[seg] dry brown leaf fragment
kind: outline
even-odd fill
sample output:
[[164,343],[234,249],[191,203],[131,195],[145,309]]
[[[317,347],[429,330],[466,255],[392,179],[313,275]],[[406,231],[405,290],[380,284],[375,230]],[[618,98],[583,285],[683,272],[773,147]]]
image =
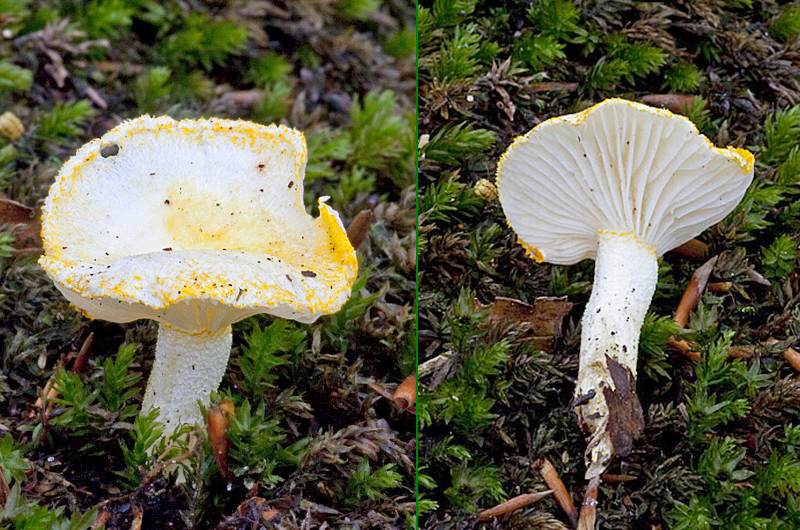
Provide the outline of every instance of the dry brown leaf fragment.
[[640,97],[640,101],[653,106],[665,108],[675,113],[684,113],[691,104],[694,97],[693,95],[679,94],[651,94]]
[[15,236],[15,254],[30,254],[41,253],[42,249],[41,230],[41,213],[39,208],[31,208],[11,199],[0,198],[0,228],[9,231]]
[[366,238],[372,219],[372,212],[369,210],[361,210],[353,219],[347,229],[347,237],[354,249],[358,249]]
[[407,410],[415,406],[416,398],[416,394],[417,384],[416,373],[411,372],[396,389],[393,396],[393,401],[404,410]]
[[[636,393],[636,382],[634,376],[629,369],[618,362],[610,356],[605,357],[614,388],[607,386],[602,389],[609,410],[607,430],[610,434],[615,454],[622,456],[628,456],[632,449],[634,441],[641,436],[645,426],[642,408]],[[587,450],[591,451],[591,444]]]
[[489,306],[487,318],[484,325],[502,332],[511,327],[525,339],[540,342],[544,349],[551,348],[555,339],[561,336],[563,320],[572,308],[572,303],[568,301],[567,297],[540,297],[530,304],[515,299],[503,297],[497,297]]

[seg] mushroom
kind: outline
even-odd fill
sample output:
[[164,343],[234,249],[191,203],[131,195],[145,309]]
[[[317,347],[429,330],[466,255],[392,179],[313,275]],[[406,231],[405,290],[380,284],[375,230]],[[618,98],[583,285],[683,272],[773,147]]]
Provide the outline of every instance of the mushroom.
[[501,157],[496,171],[499,196],[506,218],[530,256],[537,261],[569,266],[584,259],[596,259],[594,286],[582,320],[579,369],[574,405],[582,425],[590,433],[586,454],[587,480],[602,474],[615,453],[626,457],[644,426],[642,410],[634,389],[640,330],[657,284],[658,256],[687,241],[724,218],[740,202],[753,177],[754,155],[742,148],[716,148],[687,118],[656,108],[616,98],[602,102],[582,112],[549,119],[515,140]]
[[44,254],[38,262],[66,298],[89,317],[122,323],[148,317],[159,322],[155,359],[142,405],[143,413],[156,406],[169,431],[181,423],[195,424],[202,419],[198,402],[207,402],[212,391],[218,388],[226,368],[232,344],[231,324],[260,313],[307,323],[339,310],[349,297],[357,272],[357,259],[337,213],[320,198],[318,219],[306,213],[303,201],[303,181],[308,152],[302,133],[286,127],[220,119],[176,120],[145,116],[120,124],[105,135],[84,145],[60,170],[43,206],[42,231]]

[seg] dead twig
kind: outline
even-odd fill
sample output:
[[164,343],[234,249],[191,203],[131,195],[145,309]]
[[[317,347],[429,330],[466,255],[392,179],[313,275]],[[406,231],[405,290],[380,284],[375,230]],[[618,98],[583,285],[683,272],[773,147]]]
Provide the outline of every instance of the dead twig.
[[792,367],[795,371],[800,372],[800,353],[791,347],[788,347],[783,353],[784,360]]
[[544,479],[548,487],[553,490],[556,501],[569,519],[574,529],[578,522],[578,512],[572,498],[551,462],[546,457],[542,457],[533,464],[533,468],[539,471]]
[[693,346],[686,340],[678,340],[673,337],[671,337],[667,343],[667,347],[679,353],[688,359],[694,361],[700,361],[701,355],[697,352],[693,350]]
[[159,458],[159,460],[156,464],[145,476],[143,484],[146,484],[153,480],[157,475],[167,467],[196,456],[200,444],[199,441],[194,444],[190,450],[183,454],[166,460],[161,459],[166,456],[163,453]]
[[42,413],[42,423],[45,424],[47,420],[47,412],[45,408],[45,403],[54,398],[58,397],[58,392],[54,387],[54,377],[59,367],[63,365],[62,361],[58,360],[53,368],[53,373],[48,380],[45,385],[40,396],[35,401],[33,410],[31,410],[28,416],[32,420],[37,414]]
[[[680,328],[685,328],[688,324],[691,313],[697,306],[718,258],[718,256],[714,256],[695,271],[690,280],[684,292],[674,315],[674,321]],[[667,346],[677,351],[688,358],[695,361],[699,361],[701,357],[699,353],[694,350],[696,346],[684,340],[678,340],[671,336]]]
[[104,510],[100,510],[94,522],[90,528],[90,530],[96,530],[102,527],[110,520],[112,516],[111,512]]
[[559,82],[554,81],[550,82],[544,82],[534,83],[529,86],[527,90],[528,92],[535,93],[551,91],[564,91],[569,92],[577,90],[578,86],[578,82]]
[[600,480],[600,477],[595,477],[590,480],[584,500],[581,508],[579,521],[577,525],[577,530],[594,530],[595,526],[597,507],[597,498]]
[[734,282],[726,281],[724,282],[711,282],[707,284],[706,288],[709,292],[722,293],[726,293],[730,291]]
[[[368,383],[369,388],[380,396],[389,401],[398,408],[409,413],[415,414],[416,410],[413,402],[409,403],[404,400],[400,401],[395,400],[395,398],[393,394],[381,385],[373,381]],[[416,382],[415,378],[413,382],[414,384],[414,390],[416,387]],[[408,378],[402,383],[406,383]],[[415,395],[414,400],[415,402]]]
[[600,476],[603,483],[619,483],[633,481],[637,479],[638,477],[632,475],[620,474],[604,474]]
[[233,476],[228,467],[228,455],[230,446],[230,442],[226,435],[229,425],[228,418],[226,412],[219,407],[213,407],[208,410],[207,417],[207,421],[209,440],[220,475],[229,483],[233,480]]
[[690,106],[694,97],[693,95],[677,94],[649,94],[641,97],[640,101],[649,105],[665,108],[676,113],[684,113]]
[[674,317],[675,322],[680,328],[685,328],[689,321],[690,314],[696,307],[705,288],[712,271],[717,261],[718,256],[714,256],[696,270],[689,282],[676,310]]
[[94,332],[90,332],[86,339],[84,341],[79,351],[72,364],[71,369],[72,373],[82,373],[88,361],[88,357],[94,338]]
[[554,490],[549,490],[542,492],[522,494],[497,505],[491,508],[481,511],[478,515],[479,520],[484,521],[507,514],[525,507],[537,501],[550,495]]
[[690,259],[694,261],[701,261],[707,259],[709,252],[709,246],[705,243],[696,239],[692,239],[672,250],[671,252]]
[[133,508],[133,519],[131,523],[130,530],[141,530],[143,521],[143,510],[140,506],[136,505]]
[[2,467],[0,467],[0,508],[5,508],[8,496],[10,492],[10,488],[8,483],[6,480]]

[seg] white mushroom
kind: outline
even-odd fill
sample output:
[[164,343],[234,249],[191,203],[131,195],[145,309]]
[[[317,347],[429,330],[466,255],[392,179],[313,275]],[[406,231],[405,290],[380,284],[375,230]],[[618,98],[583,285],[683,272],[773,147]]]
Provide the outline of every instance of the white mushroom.
[[508,221],[531,256],[539,262],[568,265],[587,258],[596,260],[594,286],[583,317],[578,380],[575,393],[576,409],[582,424],[591,433],[586,455],[587,480],[601,474],[614,454],[627,455],[644,422],[641,407],[634,391],[639,333],[657,283],[657,257],[701,233],[708,227],[722,220],[739,203],[752,179],[754,158],[748,150],[734,148],[718,149],[686,118],[663,110],[620,99],[609,99],[580,113],[549,119],[515,140],[498,162],[497,177],[500,200]]
[[161,420],[171,427],[200,420],[198,401],[206,402],[223,378],[231,347],[231,323],[259,313],[310,323],[322,315],[336,312],[348,300],[357,271],[357,260],[338,215],[320,199],[320,217],[315,219],[306,213],[303,202],[303,180],[308,151],[302,133],[285,127],[219,119],[175,121],[167,117],[142,117],[125,123],[83,146],[61,169],[44,204],[42,232],[45,252],[39,263],[67,299],[90,317],[123,323],[146,317],[160,322],[154,363],[142,406],[143,412],[158,406]]

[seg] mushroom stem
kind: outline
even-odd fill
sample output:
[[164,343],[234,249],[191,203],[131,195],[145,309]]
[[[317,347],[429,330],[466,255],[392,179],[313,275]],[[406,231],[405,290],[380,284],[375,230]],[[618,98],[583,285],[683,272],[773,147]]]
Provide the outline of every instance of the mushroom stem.
[[197,401],[208,402],[212,391],[217,389],[225,372],[231,350],[232,338],[231,326],[216,332],[190,333],[176,327],[161,323],[159,328],[154,362],[142,405],[142,413],[154,407],[159,407],[159,420],[166,425],[166,433],[172,432],[180,423],[193,425],[203,420]]
[[587,465],[586,479],[592,479],[604,471],[614,454],[625,456],[631,451],[633,440],[640,435],[644,424],[641,406],[636,395],[636,368],[640,330],[656,287],[658,269],[656,251],[631,233],[624,234],[600,231],[593,290],[582,320],[582,331],[578,380],[575,395],[576,411],[584,428],[591,434],[585,456]]

